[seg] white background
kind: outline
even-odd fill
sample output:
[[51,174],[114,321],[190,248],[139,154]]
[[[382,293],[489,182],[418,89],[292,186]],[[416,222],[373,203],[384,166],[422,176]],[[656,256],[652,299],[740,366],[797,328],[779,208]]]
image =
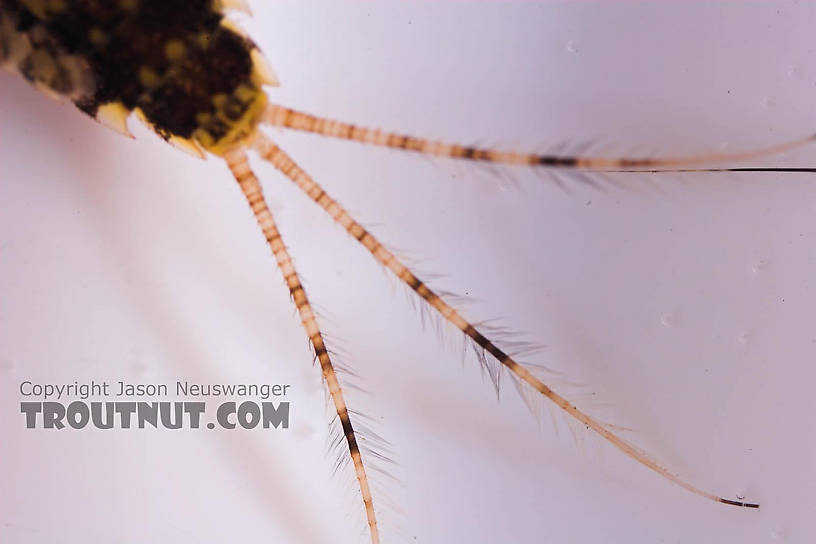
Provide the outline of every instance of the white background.
[[[557,436],[547,418],[539,426],[510,386],[499,401],[471,358],[462,366],[456,348],[447,348],[368,255],[268,166],[256,165],[312,299],[324,310],[323,324],[371,396],[349,395],[393,445],[399,484],[385,482],[395,507],[383,513],[385,531],[395,519],[403,530],[385,533],[385,542],[744,542],[808,542],[816,538],[816,435],[813,424],[816,333],[815,187],[810,175],[738,174],[618,176],[596,189],[565,176],[566,192],[546,176],[506,168],[519,187],[483,169],[273,130],[270,134],[382,239],[446,277],[434,283],[474,299],[464,313],[475,320],[494,318],[549,348],[531,361],[559,369],[611,405],[603,416],[636,430],[626,435],[698,486],[733,499],[738,493],[763,503],[758,512],[717,505],[678,489],[587,434],[576,444],[562,422]],[[364,542],[358,504],[342,478],[332,477],[322,387],[272,259],[224,165],[213,159],[203,162],[172,149],[133,121],[134,142],[33,91],[17,77],[0,73],[0,537],[3,542]],[[350,121],[454,140],[532,150],[565,141],[569,150],[590,139],[606,152],[674,153],[749,148],[804,136],[816,128],[815,6],[808,3],[299,2],[253,2],[254,20],[241,20],[275,67],[283,85],[269,94],[280,103]],[[23,429],[17,388],[23,379],[52,383],[95,380],[291,383],[293,424],[289,431],[31,431]],[[774,161],[786,165],[815,165],[816,149],[805,149]]]

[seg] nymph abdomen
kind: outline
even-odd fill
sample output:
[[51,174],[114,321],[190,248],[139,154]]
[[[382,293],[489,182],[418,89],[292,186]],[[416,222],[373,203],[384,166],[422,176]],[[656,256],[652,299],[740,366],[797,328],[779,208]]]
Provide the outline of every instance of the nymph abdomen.
[[39,87],[69,98],[84,112],[106,121],[122,120],[133,111],[166,139],[221,154],[241,144],[253,134],[266,100],[262,85],[270,82],[259,68],[260,55],[255,46],[222,16],[222,3],[215,0],[0,0],[0,53],[6,66],[17,71]]

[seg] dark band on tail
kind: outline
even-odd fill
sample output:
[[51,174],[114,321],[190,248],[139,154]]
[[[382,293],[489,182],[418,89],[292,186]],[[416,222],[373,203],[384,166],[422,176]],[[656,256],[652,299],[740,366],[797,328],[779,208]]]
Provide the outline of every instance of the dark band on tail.
[[458,328],[523,382],[537,391],[588,428],[595,432],[624,454],[684,489],[713,501],[737,506],[756,507],[750,503],[736,503],[699,489],[674,474],[613,432],[605,425],[583,412],[540,380],[480,332],[437,294],[435,293],[362,226],[335,200],[330,196],[278,146],[261,136],[255,141],[255,148],[263,158],[276,167],[322,208],[351,235],[356,239],[385,267],[391,271],[429,305],[441,314],[445,320]]
[[739,501],[735,501],[723,498],[720,498],[719,501],[725,504],[748,508],[759,508],[759,504],[754,503],[750,503]]
[[690,165],[749,159],[788,150],[816,140],[816,134],[777,145],[743,152],[706,154],[672,157],[603,157],[525,153],[460,145],[414,137],[355,125],[313,115],[270,103],[263,116],[263,123],[373,145],[398,149],[441,157],[483,162],[582,170],[587,171],[634,171],[653,168],[668,169]]
[[322,374],[334,404],[348,447],[363,500],[372,544],[379,544],[379,532],[370,488],[356,436],[334,366],[325,345],[324,339],[311,306],[293,263],[284,244],[273,217],[265,201],[259,181],[251,170],[245,153],[238,151],[227,153],[225,159],[248,202],[276,259],[279,268],[289,289],[292,299],[301,318],[301,322],[314,349],[315,355],[320,364]]

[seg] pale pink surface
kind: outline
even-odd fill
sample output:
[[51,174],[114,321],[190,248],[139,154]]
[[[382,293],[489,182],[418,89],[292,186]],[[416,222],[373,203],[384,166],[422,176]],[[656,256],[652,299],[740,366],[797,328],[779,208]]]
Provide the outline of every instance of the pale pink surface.
[[[763,504],[758,512],[712,504],[668,484],[591,436],[577,449],[563,424],[557,437],[546,418],[540,428],[509,386],[499,402],[471,359],[461,366],[457,349],[445,348],[371,259],[270,167],[257,167],[311,297],[330,317],[322,320],[373,397],[357,405],[380,422],[378,431],[393,443],[403,484],[391,490],[401,509],[404,541],[429,542],[807,542],[815,539],[816,435],[813,423],[816,340],[816,189],[810,176],[751,174],[618,178],[626,187],[601,190],[569,181],[569,193],[524,170],[509,171],[520,189],[480,169],[271,130],[270,134],[387,244],[425,259],[420,268],[447,275],[438,284],[478,300],[464,311],[476,321],[496,317],[550,347],[532,360],[559,369],[613,405],[607,417],[636,430],[630,437],[700,487],[732,498],[742,492]],[[329,470],[321,384],[272,259],[225,167],[216,160],[198,161],[165,145],[134,122],[135,141],[124,139],[30,90],[23,82],[3,73],[0,77],[0,484],[0,539],[4,542],[354,542],[360,509]],[[515,3],[278,2],[252,4],[256,19],[243,21],[283,80],[271,98],[287,105],[361,123],[468,142],[478,141],[525,148],[598,138],[610,150],[684,152],[745,148],[784,141],[816,131],[815,7],[807,3]],[[23,430],[17,387],[23,379],[56,382],[94,379],[170,382],[175,380],[292,383],[293,428],[286,432],[48,432]],[[775,161],[787,165],[816,165],[816,148]]]

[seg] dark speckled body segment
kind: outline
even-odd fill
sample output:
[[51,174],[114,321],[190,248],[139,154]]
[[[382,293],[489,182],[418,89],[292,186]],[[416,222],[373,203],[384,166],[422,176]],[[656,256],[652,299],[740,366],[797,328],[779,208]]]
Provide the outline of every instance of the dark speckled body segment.
[[[253,75],[253,43],[228,25],[214,0],[0,0],[0,17],[11,23],[17,33],[25,37],[40,59],[50,56],[78,59],[92,85],[79,96],[70,95],[50,82],[36,81],[41,77],[36,70],[26,70],[25,62],[32,63],[32,53],[16,65],[17,70],[29,80],[71,98],[82,111],[94,117],[102,105],[121,104],[128,111],[139,111],[160,136],[194,140],[209,149],[217,146],[239,122],[254,124],[254,119],[247,120],[248,112],[264,99],[260,84]],[[48,42],[51,52],[36,44],[33,35]]]

